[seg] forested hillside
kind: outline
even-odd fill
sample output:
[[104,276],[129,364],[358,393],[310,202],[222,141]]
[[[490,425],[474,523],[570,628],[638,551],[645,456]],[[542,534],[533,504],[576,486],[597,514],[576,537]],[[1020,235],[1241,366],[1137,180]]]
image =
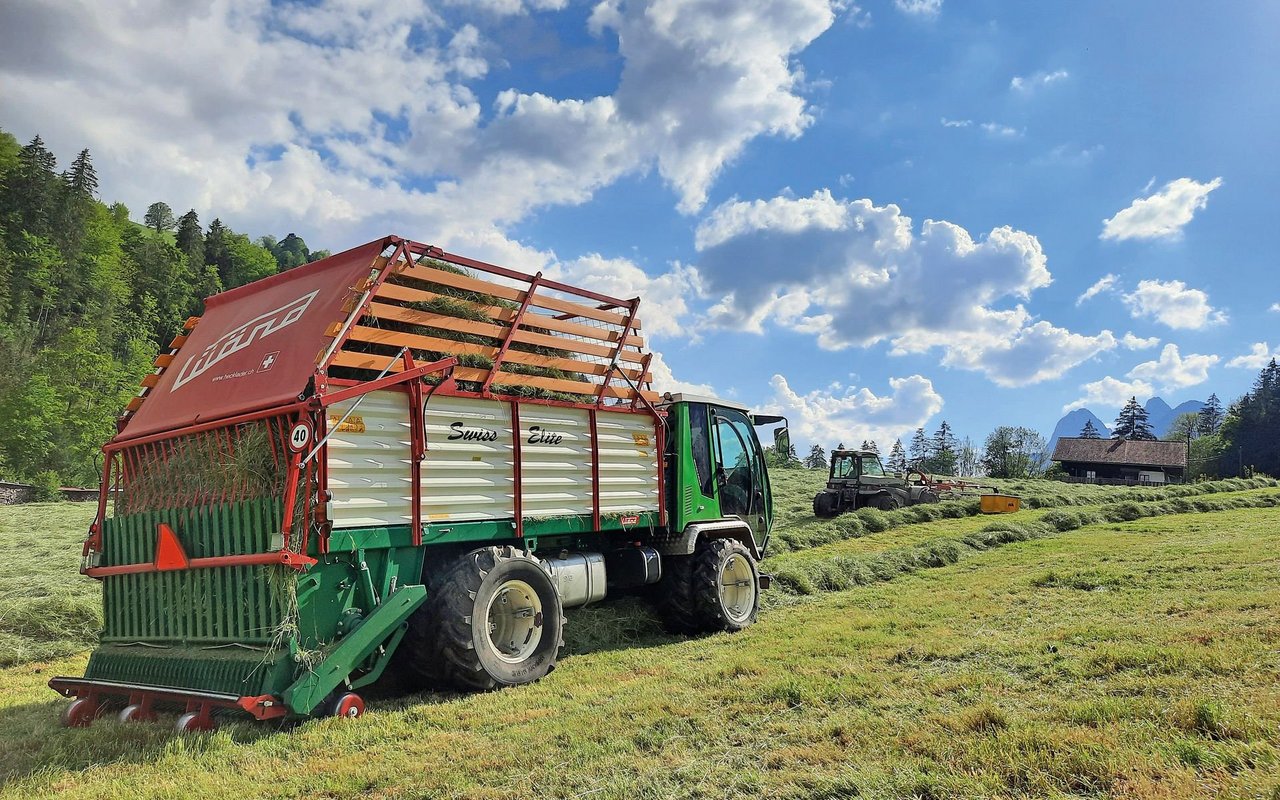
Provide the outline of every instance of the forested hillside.
[[187,317],[200,314],[206,296],[327,255],[310,252],[302,240],[291,234],[279,242],[268,236],[255,241],[214,219],[205,228],[193,210],[177,218],[164,202],[153,203],[144,213],[145,224],[134,222],[124,204],[99,201],[98,183],[89,150],[80,151],[64,169],[38,136],[23,147],[12,135],[0,130],[0,420],[0,479],[33,482],[45,490],[60,483],[93,486],[99,481],[100,445],[114,433],[114,418],[151,367],[154,354],[169,341]]

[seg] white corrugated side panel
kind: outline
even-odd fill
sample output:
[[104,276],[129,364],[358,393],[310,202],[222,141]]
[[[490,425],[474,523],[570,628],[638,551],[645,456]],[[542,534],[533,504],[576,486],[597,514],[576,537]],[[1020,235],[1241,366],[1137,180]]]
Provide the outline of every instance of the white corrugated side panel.
[[590,426],[589,412],[584,409],[549,406],[528,403],[520,405],[521,448],[522,513],[527,518],[591,515],[593,507]]
[[[351,416],[328,439],[328,484],[333,496],[333,523],[335,528],[410,524],[412,520],[410,425],[407,393],[390,390],[381,390],[367,394]],[[353,404],[354,400],[332,406],[327,412],[331,428]]]
[[510,408],[506,402],[440,396],[430,398],[425,405],[427,454],[422,466],[422,515],[424,522],[505,519],[514,519],[514,479]]
[[657,440],[653,418],[649,414],[600,411],[597,415],[597,428],[599,437],[601,514],[605,516],[659,510],[658,476],[659,449],[663,444]]

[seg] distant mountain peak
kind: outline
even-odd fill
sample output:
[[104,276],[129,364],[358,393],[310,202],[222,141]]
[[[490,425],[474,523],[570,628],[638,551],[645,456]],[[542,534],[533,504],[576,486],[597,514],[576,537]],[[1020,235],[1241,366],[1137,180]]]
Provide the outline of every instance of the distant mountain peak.
[[[1187,400],[1172,408],[1162,397],[1154,396],[1147,400],[1144,407],[1148,414],[1148,422],[1156,436],[1162,438],[1167,435],[1177,417],[1185,413],[1197,413],[1205,404],[1200,400]],[[1109,438],[1111,434],[1109,425],[1087,408],[1082,407],[1071,410],[1060,419],[1055,426],[1048,444],[1051,455],[1059,438],[1078,437],[1086,422],[1092,420],[1101,438]]]

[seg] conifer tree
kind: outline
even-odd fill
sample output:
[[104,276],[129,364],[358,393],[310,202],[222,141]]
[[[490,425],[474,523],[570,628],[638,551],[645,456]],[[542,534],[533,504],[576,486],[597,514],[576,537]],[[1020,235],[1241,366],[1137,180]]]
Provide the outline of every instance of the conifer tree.
[[804,462],[804,466],[809,469],[826,469],[828,464],[825,452],[821,445],[814,444]]
[[886,466],[890,472],[902,473],[906,471],[907,467],[906,453],[900,438],[898,438],[892,447],[888,458],[888,462]]
[[1156,437],[1148,421],[1148,414],[1145,408],[1136,401],[1136,397],[1132,397],[1122,409],[1114,424],[1112,434],[1113,439],[1139,440],[1154,441]]
[[1205,404],[1198,413],[1198,433],[1203,436],[1211,436],[1217,434],[1223,420],[1224,414],[1220,401],[1215,393],[1210,395]]
[[925,433],[923,427],[916,429],[912,437],[909,453],[911,464],[918,464],[924,461],[931,455],[929,440]]
[[204,237],[196,211],[192,208],[179,219],[176,237],[177,248],[187,256],[189,267],[193,273],[199,275],[203,271],[205,254]]
[[1097,439],[1101,438],[1099,432],[1091,419],[1087,420],[1079,435],[1079,438],[1090,439]]
[[92,163],[89,150],[85,148],[79,153],[69,169],[64,173],[64,180],[68,189],[74,193],[87,199],[94,196],[98,187],[98,179]]

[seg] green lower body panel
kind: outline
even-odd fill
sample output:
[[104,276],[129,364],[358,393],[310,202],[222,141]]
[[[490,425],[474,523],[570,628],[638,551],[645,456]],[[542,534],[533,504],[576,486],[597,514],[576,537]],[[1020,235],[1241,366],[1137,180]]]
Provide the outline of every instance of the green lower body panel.
[[254,696],[273,693],[272,689],[288,683],[292,679],[294,665],[286,650],[249,650],[238,647],[203,648],[196,646],[155,647],[138,645],[128,646],[107,644],[100,647],[92,654],[84,677],[88,679],[232,694],[239,696]]

